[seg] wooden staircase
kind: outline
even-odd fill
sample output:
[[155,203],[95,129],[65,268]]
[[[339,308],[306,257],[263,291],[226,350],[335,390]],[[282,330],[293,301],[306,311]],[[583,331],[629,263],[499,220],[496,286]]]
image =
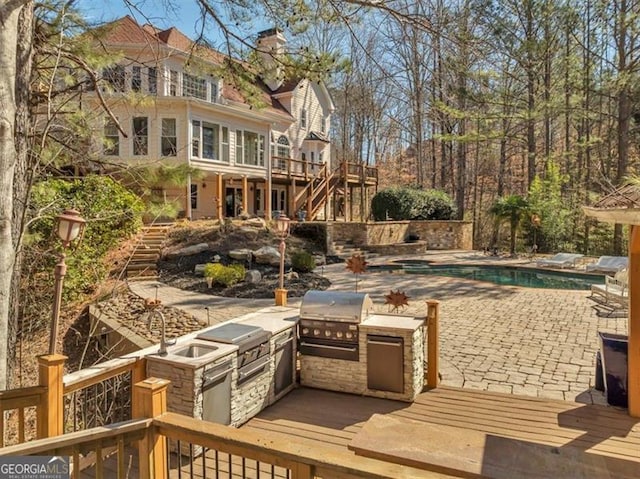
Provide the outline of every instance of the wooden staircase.
[[307,220],[311,221],[317,218],[318,215],[340,183],[342,169],[341,165],[329,173],[325,163],[317,176],[309,184],[298,193],[294,199],[295,211],[306,210],[307,214]]
[[143,228],[142,236],[138,241],[125,269],[126,277],[128,281],[136,281],[157,279],[157,261],[159,260],[162,245],[169,231],[173,226],[173,224],[153,224]]

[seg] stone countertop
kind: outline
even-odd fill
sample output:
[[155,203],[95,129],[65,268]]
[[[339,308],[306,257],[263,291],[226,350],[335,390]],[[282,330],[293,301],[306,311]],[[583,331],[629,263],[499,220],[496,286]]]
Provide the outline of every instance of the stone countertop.
[[[157,355],[157,348],[155,353],[148,354],[146,357],[148,361],[156,361],[173,364],[173,365],[191,368],[198,369],[223,357],[235,353],[238,349],[238,345],[227,344],[191,338],[189,335],[178,339],[175,345],[171,345],[167,349],[168,354],[164,356]],[[197,357],[188,357],[175,354],[179,351],[190,346],[195,346],[214,347],[215,350]]]
[[367,317],[360,325],[362,327],[369,327],[382,328],[392,330],[398,330],[398,329],[414,331],[425,324],[424,318],[416,318],[412,316],[406,316],[390,314],[379,314],[373,314]]
[[275,306],[264,308],[256,312],[237,318],[235,322],[261,327],[273,335],[277,334],[296,325],[299,319],[299,309],[284,307]]

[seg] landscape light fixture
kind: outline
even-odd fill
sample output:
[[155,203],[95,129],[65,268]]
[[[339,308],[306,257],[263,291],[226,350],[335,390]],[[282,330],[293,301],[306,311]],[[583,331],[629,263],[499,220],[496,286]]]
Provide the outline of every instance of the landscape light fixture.
[[58,332],[58,326],[62,295],[62,289],[64,277],[66,273],[66,268],[65,260],[66,256],[64,251],[70,246],[73,241],[82,236],[86,223],[78,211],[71,209],[65,211],[56,217],[56,230],[58,235],[62,242],[63,251],[59,254],[59,261],[56,265],[54,271],[55,284],[49,347],[49,354],[52,355],[56,353],[56,343]]
[[290,230],[290,219],[282,212],[276,220],[276,234],[280,239],[279,249],[280,257],[279,287],[275,292],[275,302],[277,306],[287,306],[287,290],[284,289],[284,276],[285,250],[286,246],[285,241],[289,234]]

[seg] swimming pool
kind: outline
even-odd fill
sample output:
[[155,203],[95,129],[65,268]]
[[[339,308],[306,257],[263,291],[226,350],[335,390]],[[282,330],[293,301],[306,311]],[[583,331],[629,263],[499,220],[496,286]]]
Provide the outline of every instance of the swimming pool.
[[604,277],[599,275],[585,274],[574,272],[562,272],[513,266],[479,265],[434,265],[424,261],[416,260],[410,260],[391,264],[368,267],[372,271],[390,271],[396,273],[429,275],[462,278],[489,282],[500,285],[508,285],[534,288],[580,290],[589,290],[592,284],[604,284]]

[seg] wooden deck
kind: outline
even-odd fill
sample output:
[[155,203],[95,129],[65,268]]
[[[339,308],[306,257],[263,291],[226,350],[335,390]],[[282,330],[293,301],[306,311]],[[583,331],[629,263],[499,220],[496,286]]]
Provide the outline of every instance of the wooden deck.
[[[504,477],[485,465],[504,463],[505,452],[519,449],[516,465],[512,456],[510,466],[522,471],[537,471],[530,477],[559,477],[557,469],[543,472],[551,466],[540,467],[541,454],[560,456],[553,460],[577,472],[570,477],[640,477],[640,420],[631,418],[624,411],[608,407],[442,387],[421,394],[413,404],[304,388],[297,389],[244,425],[244,429],[282,433],[290,441],[300,438],[344,451],[352,442],[369,448],[367,455],[436,471],[469,477]],[[413,449],[423,453],[420,460],[408,460],[392,451],[385,451],[384,440],[376,446],[374,435],[366,434],[373,415],[384,415],[412,428],[412,435],[405,436],[406,444],[413,444]],[[456,434],[469,445],[468,450],[459,449],[457,458],[468,453],[468,461],[453,460],[441,444],[445,433],[450,436]],[[416,434],[416,422],[424,425],[424,431],[439,431],[443,434],[431,438]],[[470,465],[478,451],[473,448],[474,442],[481,444],[481,464]],[[580,467],[589,475],[577,474]],[[443,453],[438,457],[440,445]]]

